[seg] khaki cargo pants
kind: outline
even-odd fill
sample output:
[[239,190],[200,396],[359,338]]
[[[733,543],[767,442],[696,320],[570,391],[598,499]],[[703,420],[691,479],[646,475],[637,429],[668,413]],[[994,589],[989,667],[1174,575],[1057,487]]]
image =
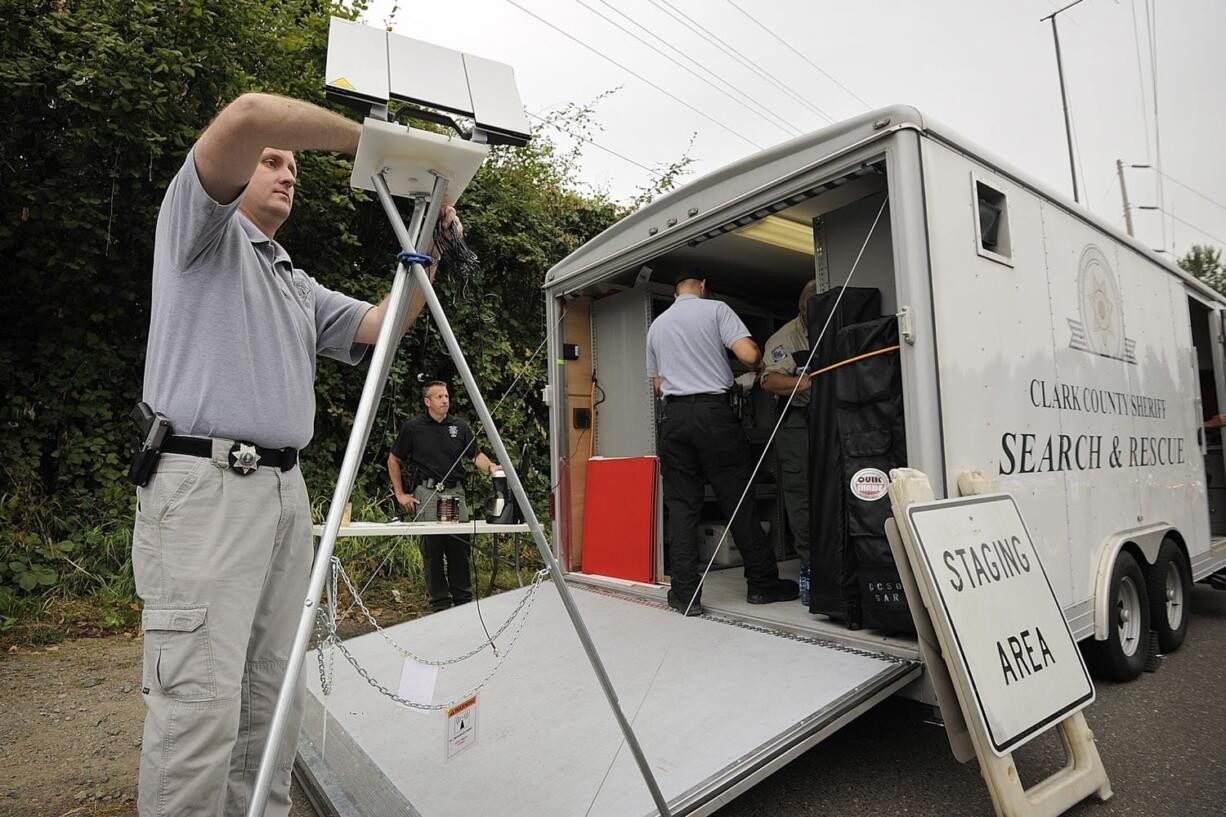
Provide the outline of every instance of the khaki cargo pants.
[[[246,813],[308,584],[312,558],[309,502],[301,471],[261,467],[247,476],[226,468],[228,443],[215,440],[212,459],[164,454],[148,485],[138,489],[138,507],[133,536],[133,564],[137,593],[143,600],[144,659],[142,688],[147,706],[140,766],[138,805],[140,817],[228,817]],[[298,691],[282,743],[265,817],[288,815],[290,774],[302,717],[304,675],[298,675]]]

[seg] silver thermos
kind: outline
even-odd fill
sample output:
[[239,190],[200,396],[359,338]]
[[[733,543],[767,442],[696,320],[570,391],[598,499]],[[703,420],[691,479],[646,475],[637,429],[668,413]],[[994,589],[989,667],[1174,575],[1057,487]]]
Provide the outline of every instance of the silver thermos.
[[515,523],[516,510],[505,473],[500,468],[493,473],[494,494],[491,499],[486,520],[488,524],[511,524]]

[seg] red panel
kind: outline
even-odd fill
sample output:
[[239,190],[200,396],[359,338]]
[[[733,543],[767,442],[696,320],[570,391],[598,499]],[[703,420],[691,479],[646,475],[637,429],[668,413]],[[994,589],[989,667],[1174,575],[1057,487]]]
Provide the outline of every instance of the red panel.
[[656,487],[658,483],[658,457],[635,457],[634,458],[590,459],[587,466],[583,527],[582,569],[584,573],[648,582],[653,580],[653,545],[655,534]]

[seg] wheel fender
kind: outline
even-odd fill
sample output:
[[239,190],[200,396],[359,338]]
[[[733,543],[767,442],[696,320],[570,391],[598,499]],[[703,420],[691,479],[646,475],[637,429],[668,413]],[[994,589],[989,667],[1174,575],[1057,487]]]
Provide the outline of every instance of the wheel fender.
[[1162,541],[1173,528],[1168,523],[1158,523],[1153,525],[1122,531],[1107,537],[1098,550],[1092,562],[1096,566],[1094,584],[1094,629],[1093,636],[1095,640],[1106,640],[1108,633],[1110,590],[1110,581],[1116,558],[1126,544],[1131,543],[1140,549],[1147,564],[1155,563]]

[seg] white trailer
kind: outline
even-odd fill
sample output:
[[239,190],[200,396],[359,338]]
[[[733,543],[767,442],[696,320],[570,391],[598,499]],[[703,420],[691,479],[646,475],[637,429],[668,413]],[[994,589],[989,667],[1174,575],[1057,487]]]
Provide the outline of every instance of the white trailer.
[[[1203,419],[1226,410],[1226,300],[1136,242],[910,108],[882,109],[763,151],[686,185],[624,219],[557,264],[544,281],[549,338],[550,471],[554,492],[553,547],[672,814],[707,815],[891,694],[935,702],[914,637],[871,630],[853,631],[793,603],[747,606],[740,570],[713,570],[703,592],[707,615],[696,621],[670,613],[658,491],[651,578],[634,580],[582,571],[589,459],[655,455],[656,403],[645,372],[645,336],[651,319],[671,303],[671,278],[679,266],[699,267],[761,342],[796,312],[796,298],[807,279],[826,289],[846,285],[878,288],[884,314],[898,314],[908,466],[928,473],[938,499],[998,486],[1014,495],[1075,637],[1084,641],[1099,670],[1124,679],[1142,670],[1154,629],[1164,651],[1177,647],[1186,626],[1190,584],[1226,567],[1226,463],[1218,432],[1202,430]],[[330,704],[314,681],[300,758],[321,793],[343,813],[657,814],[552,593],[541,593],[514,654],[482,688],[477,743],[449,759],[441,718],[401,714],[367,680],[338,672]],[[483,632],[470,608],[459,608],[389,629],[388,636],[434,656],[481,641]],[[784,575],[796,575],[778,491],[766,478],[749,495],[769,525]],[[395,679],[402,659],[373,633],[347,643],[373,676]],[[751,440],[764,443],[774,419],[769,399],[756,390],[741,399]],[[439,680],[441,700],[484,679],[495,657]],[[527,587],[481,603],[490,629],[521,602]],[[967,554],[966,581],[978,581],[981,556]]]
[[[652,399],[639,354],[651,316],[671,301],[670,271],[683,264],[706,271],[710,286],[741,312],[760,344],[775,326],[795,314],[792,302],[804,281],[816,276],[820,290],[843,285],[884,195],[889,202],[850,284],[880,289],[884,313],[898,313],[908,466],[929,473],[937,498],[959,496],[959,481],[976,471],[1017,497],[1076,638],[1090,640],[1088,655],[1099,672],[1121,679],[1137,675],[1148,653],[1151,628],[1165,653],[1182,641],[1190,584],[1226,567],[1226,480],[1220,431],[1203,429],[1204,420],[1226,410],[1223,340],[1226,299],[1145,247],[910,107],[889,107],[793,140],[724,168],[665,196],[590,241],[551,270],[545,283],[550,320],[581,338],[583,313],[590,311],[593,364],[606,399],[595,407],[595,455],[618,456],[654,454]],[[585,407],[584,360],[551,369],[554,482],[572,476],[554,532],[564,551],[575,548],[582,494],[576,483],[574,408]],[[563,333],[558,331],[554,359],[562,358]]]

